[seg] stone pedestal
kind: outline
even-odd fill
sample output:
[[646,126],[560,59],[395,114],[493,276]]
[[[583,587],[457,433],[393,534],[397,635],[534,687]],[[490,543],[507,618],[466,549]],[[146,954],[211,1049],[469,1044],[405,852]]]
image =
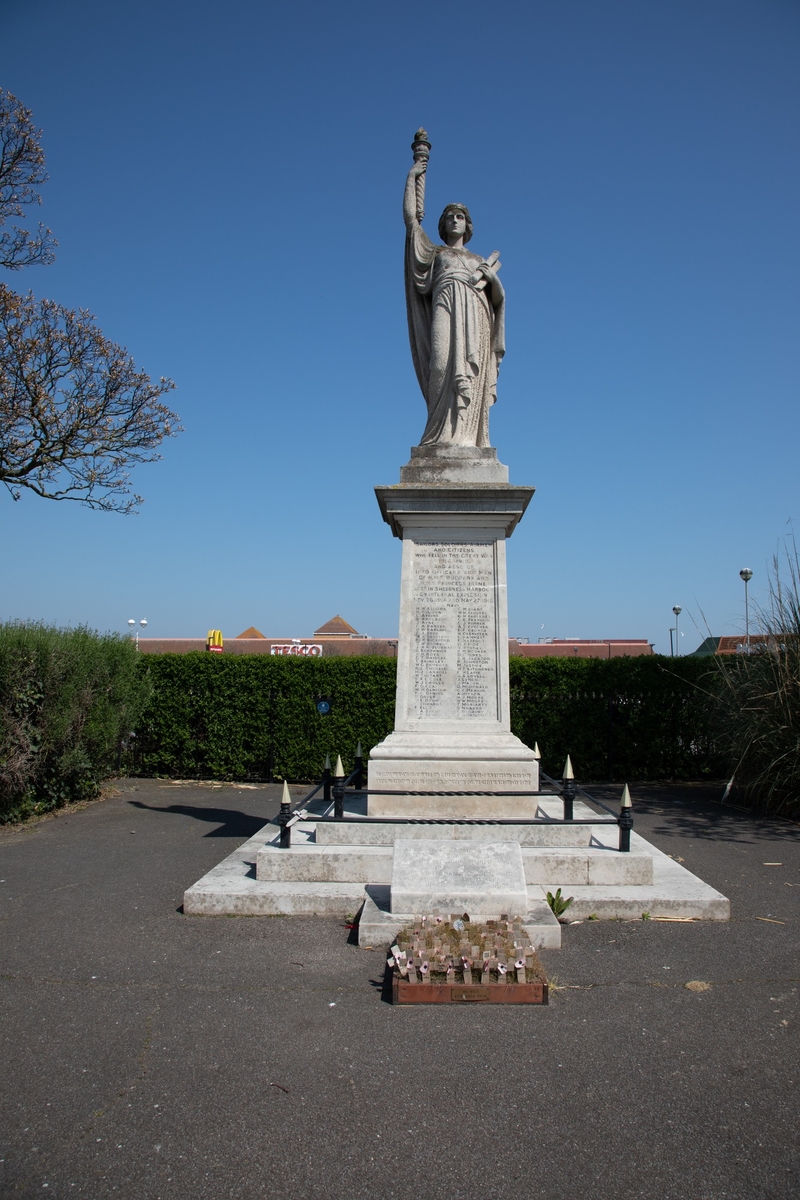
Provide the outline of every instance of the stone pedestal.
[[507,468],[497,462],[495,450],[458,447],[416,447],[396,486],[375,488],[381,512],[403,544],[395,731],[370,752],[369,788],[404,793],[397,796],[370,796],[369,813],[376,816],[486,817],[534,817],[537,806],[536,797],[412,797],[412,791],[538,791],[538,767],[531,750],[510,732],[506,563],[505,543],[526,509],[535,489],[507,484]]

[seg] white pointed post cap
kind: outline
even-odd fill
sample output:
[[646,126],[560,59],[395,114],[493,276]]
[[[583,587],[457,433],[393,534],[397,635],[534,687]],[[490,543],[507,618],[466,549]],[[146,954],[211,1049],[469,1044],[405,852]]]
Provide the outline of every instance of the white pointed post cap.
[[541,758],[541,754],[538,746],[538,742],[535,742],[533,750],[533,755],[535,760],[540,762]]
[[356,752],[356,757],[359,758],[363,756],[362,749],[362,745],[359,739],[357,743]]
[[330,754],[326,753],[324,765],[324,770],[329,771],[331,770],[331,765]]
[[288,782],[284,778],[283,784],[283,788],[281,800],[282,805],[285,804],[291,804],[291,798],[289,790]]
[[568,754],[563,770],[562,777],[565,780],[574,780],[574,774],[570,757]]
[[625,783],[621,800],[621,808],[632,808],[632,802],[628,785]]
[[338,778],[344,778],[345,774],[342,762],[340,755],[337,755],[336,764],[334,774]]

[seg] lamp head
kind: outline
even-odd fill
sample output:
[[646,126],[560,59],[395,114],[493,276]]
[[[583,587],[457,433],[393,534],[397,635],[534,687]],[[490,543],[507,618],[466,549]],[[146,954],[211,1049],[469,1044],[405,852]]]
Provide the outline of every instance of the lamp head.
[[682,611],[681,605],[674,605],[672,610],[676,617],[678,617]]
[[743,568],[739,573],[742,580],[747,583],[752,579],[753,575],[753,571],[748,568]]

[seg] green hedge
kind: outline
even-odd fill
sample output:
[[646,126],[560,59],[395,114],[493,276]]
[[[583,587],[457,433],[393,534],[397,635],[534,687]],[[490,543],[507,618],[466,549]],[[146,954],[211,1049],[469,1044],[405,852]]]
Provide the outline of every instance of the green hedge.
[[[320,659],[200,654],[142,656],[142,669],[150,674],[153,696],[139,726],[131,767],[140,774],[190,778],[260,779],[272,777],[305,780],[318,779],[326,753],[341,754],[346,769],[351,770],[356,742],[361,740],[365,754],[393,729],[396,659],[371,657]],[[722,776],[726,765],[709,732],[709,694],[719,677],[719,669],[707,660],[647,657],[635,659],[510,659],[512,728],[529,746],[538,741],[547,773],[558,775],[568,752],[580,779],[697,779]],[[330,698],[331,714],[320,716],[315,703],[322,697]]]
[[545,772],[559,778],[568,753],[579,778],[597,780],[633,780],[721,778],[727,771],[727,758],[714,736],[712,715],[721,677],[717,660],[650,656],[609,659],[510,659],[512,731],[529,745],[539,742]]
[[[138,774],[190,778],[311,780],[319,777],[326,753],[341,754],[346,770],[352,769],[356,743],[361,740],[365,755],[393,728],[396,660],[374,657],[314,659],[207,654],[139,655],[127,637],[17,623],[0,625],[0,821],[15,819],[95,795],[102,779],[122,767]],[[529,746],[538,741],[547,773],[557,776],[569,752],[580,780],[722,777],[729,764],[713,737],[712,701],[723,675],[714,660],[644,657],[609,660],[510,659],[512,728]],[[325,697],[331,713],[321,716],[316,703]]]
[[[138,728],[132,765],[138,774],[191,778],[258,779],[273,777],[310,781],[320,776],[326,753],[341,754],[346,771],[352,770],[357,740],[362,740],[364,755],[393,728],[395,689],[395,659],[372,657],[313,659],[259,655],[222,655],[201,652],[182,655],[141,656],[153,686],[153,697]],[[320,716],[316,703],[323,698],[330,700],[330,714]]]
[[149,682],[133,643],[125,635],[99,635],[86,629],[61,630],[40,624],[0,623],[0,822],[15,820],[96,795],[101,781],[116,769],[123,741],[138,721],[149,694]]

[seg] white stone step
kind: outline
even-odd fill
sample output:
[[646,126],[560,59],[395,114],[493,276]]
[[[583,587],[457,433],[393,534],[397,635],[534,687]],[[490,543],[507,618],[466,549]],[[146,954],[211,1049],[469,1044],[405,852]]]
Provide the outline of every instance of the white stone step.
[[[423,914],[398,914],[390,912],[390,889],[386,887],[369,887],[365,889],[364,904],[359,917],[358,934],[360,947],[387,946],[391,944],[402,929],[414,923]],[[544,900],[534,899],[523,919],[523,927],[535,948],[559,949],[561,945],[561,926]]]
[[[387,884],[392,881],[394,845],[383,843],[374,845],[346,844],[319,845],[313,841],[313,829],[295,835],[291,848],[281,850],[277,844],[277,838],[258,851],[256,877],[261,881],[353,882]],[[592,884],[611,885],[640,885],[652,883],[652,855],[642,851],[622,854],[617,850],[601,847],[533,847],[523,844],[521,848],[526,884],[541,884],[554,887]],[[447,843],[451,850],[462,850],[467,853],[488,843],[483,839],[456,839]],[[417,855],[434,840],[438,845],[443,839],[425,838],[400,839],[411,842]],[[439,827],[427,827],[430,835]],[[508,844],[519,845],[514,839],[508,839]]]
[[317,845],[391,845],[398,836],[405,839],[472,841],[514,841],[524,846],[562,847],[589,846],[592,834],[592,825],[565,825],[544,823],[533,825],[484,825],[434,824],[404,825],[345,821],[318,822],[314,825]]
[[293,844],[288,850],[271,844],[264,847],[257,854],[256,878],[260,881],[339,882],[389,884],[392,877],[393,845],[320,846],[313,843]]
[[320,915],[342,917],[348,913],[356,913],[364,900],[364,885],[355,883],[316,883],[280,882],[260,883],[251,877],[244,877],[239,881],[214,879],[212,872],[184,893],[184,912],[188,915],[225,915],[258,916],[293,915],[299,916]]
[[602,847],[549,849],[522,846],[522,853],[526,883],[560,886],[587,885],[601,884],[622,886],[651,884],[653,879],[653,859],[651,854],[639,852],[621,853],[617,850]]
[[398,838],[395,843],[391,885],[390,905],[392,913],[448,913],[468,911],[472,917],[488,918],[504,913],[518,917],[527,910],[527,895],[520,845],[515,842],[472,842],[404,840]]
[[[730,900],[651,845],[653,883],[642,885],[567,885],[555,883],[548,886],[531,884],[528,888],[529,904],[546,899],[546,893],[561,885],[563,896],[573,896],[573,902],[564,914],[564,921],[585,919],[594,914],[600,919],[641,919],[643,912],[652,917],[679,917],[725,921],[730,919]],[[639,837],[638,842],[649,845]]]
[[[268,848],[273,871],[289,873],[323,861],[327,847],[315,847],[313,829],[293,828],[293,851],[277,848],[277,827],[267,824],[184,893],[184,910],[187,914],[228,915],[331,915],[340,917],[358,910],[370,888],[389,897],[389,880],[385,873],[391,854],[390,846],[336,848],[343,861],[335,869],[354,874],[344,864],[354,851],[361,856],[361,872],[366,874],[368,863],[383,871],[386,882],[339,879],[331,880],[287,878],[257,879],[255,869],[260,852]],[[592,826],[594,845],[591,849],[593,861],[613,863],[613,870],[632,871],[631,865],[643,855],[652,859],[652,883],[568,883],[562,872],[538,884],[527,880],[526,895],[513,915],[539,913],[540,945],[555,945],[561,931],[546,905],[545,893],[559,888],[575,898],[566,915],[574,921],[595,914],[601,918],[641,919],[643,911],[655,916],[680,916],[714,920],[729,920],[730,901],[634,832],[629,856],[615,850],[616,828]],[[547,848],[534,850],[517,846],[528,875],[533,868],[530,860],[550,854]],[[508,901],[502,909],[486,916],[500,916],[501,911],[511,912],[514,906]],[[279,855],[286,862],[299,861],[303,866],[281,866]],[[588,852],[581,850],[566,856],[573,860]],[[451,854],[456,846],[451,841],[445,849]],[[395,914],[392,919],[404,921],[402,914]],[[466,851],[470,844],[461,842],[461,849]],[[329,852],[328,863],[335,861]]]

